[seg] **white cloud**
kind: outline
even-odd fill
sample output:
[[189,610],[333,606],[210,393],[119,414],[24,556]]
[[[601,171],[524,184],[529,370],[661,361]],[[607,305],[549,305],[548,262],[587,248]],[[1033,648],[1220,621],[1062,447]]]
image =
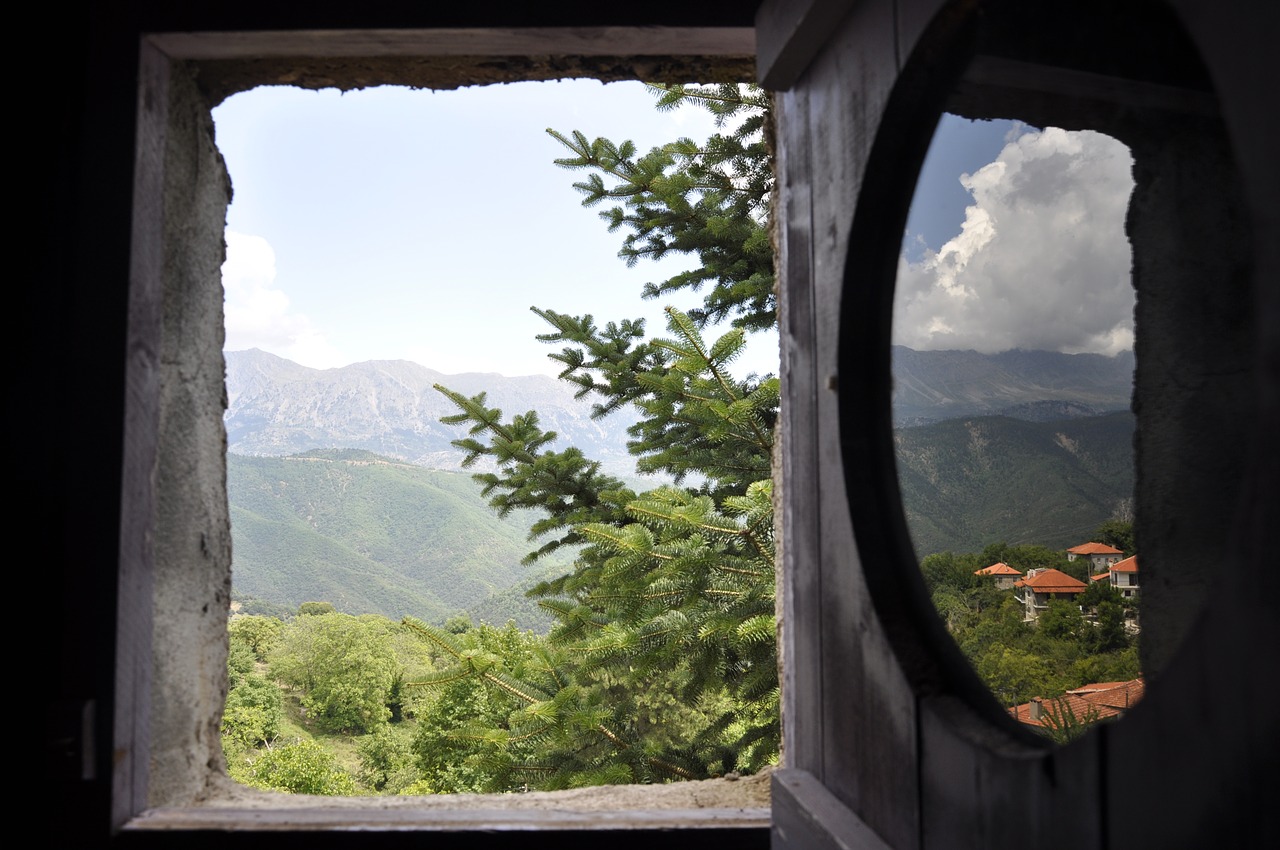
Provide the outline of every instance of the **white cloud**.
[[960,180],[973,196],[961,233],[936,252],[927,251],[917,263],[900,258],[894,317],[894,342],[918,349],[973,349],[987,353],[1017,348],[1112,354],[1132,347],[1133,290],[1130,281],[1131,252],[1123,227],[1132,184],[1130,151],[1122,143],[1099,133],[1050,128],[1021,136],[1007,144],[995,161]]
[[343,365],[347,362],[305,315],[291,310],[289,296],[282,290],[275,287],[275,254],[268,241],[260,237],[228,231],[225,235],[228,252],[222,270],[227,350],[261,349],[314,368],[326,368]]

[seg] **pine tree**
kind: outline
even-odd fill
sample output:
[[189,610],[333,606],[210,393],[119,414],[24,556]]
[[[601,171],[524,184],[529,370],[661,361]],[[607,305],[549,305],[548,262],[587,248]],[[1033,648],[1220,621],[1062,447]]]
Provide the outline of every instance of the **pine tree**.
[[[511,658],[470,650],[460,637],[407,618],[410,627],[454,657],[456,665],[421,684],[476,678],[514,700],[504,728],[466,734],[484,743],[495,787],[554,787],[623,782],[646,782],[754,771],[776,759],[779,743],[771,454],[780,393],[776,376],[736,378],[729,371],[751,332],[776,323],[768,216],[772,189],[769,100],[761,91],[747,86],[654,87],[659,110],[693,102],[712,111],[722,131],[700,145],[683,138],[638,157],[634,145],[548,131],[572,153],[556,164],[591,172],[575,185],[588,205],[619,202],[602,213],[611,230],[628,229],[620,255],[629,264],[675,251],[697,256],[699,267],[645,286],[644,298],[708,286],[702,306],[687,313],[668,307],[667,335],[650,339],[641,319],[596,326],[593,318],[534,308],[553,330],[538,338],[564,347],[552,357],[565,367],[559,375],[595,401],[593,416],[604,417],[630,404],[643,413],[628,442],[639,472],[660,475],[672,482],[638,494],[575,448],[551,450],[556,434],[541,429],[535,410],[505,420],[482,393],[470,398],[437,385],[460,411],[443,422],[469,426],[469,435],[456,441],[469,467],[484,458],[495,470],[475,475],[496,511],[540,510],[531,534],[540,544],[527,563],[565,546],[577,550],[573,571],[530,591],[558,620],[536,657]],[[727,319],[732,327],[709,343],[703,335]],[[662,692],[678,697],[655,714]]]

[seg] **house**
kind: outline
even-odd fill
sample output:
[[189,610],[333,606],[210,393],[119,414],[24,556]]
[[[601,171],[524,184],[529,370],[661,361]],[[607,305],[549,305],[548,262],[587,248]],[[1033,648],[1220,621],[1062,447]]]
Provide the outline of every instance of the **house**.
[[1021,593],[1017,598],[1026,606],[1025,621],[1035,620],[1048,606],[1053,599],[1073,600],[1087,589],[1087,585],[1059,570],[1048,568],[1031,569],[1025,578],[1014,582],[1012,587],[1021,588]]
[[1081,721],[1088,718],[1095,722],[1117,718],[1121,716],[1142,699],[1145,687],[1143,679],[1139,677],[1130,681],[1095,683],[1066,691],[1062,696],[1048,699],[1037,698],[1009,709],[1010,714],[1021,723],[1036,728],[1045,728],[1065,712]]
[[1008,589],[1013,588],[1015,584],[1023,575],[1020,571],[1003,562],[999,562],[975,571],[973,575],[991,577],[995,586],[1000,589]]
[[1078,558],[1086,557],[1091,561],[1092,569],[1099,570],[1104,569],[1117,562],[1123,558],[1123,552],[1107,544],[1096,542],[1089,542],[1065,550],[1068,561],[1074,561]]
[[[1125,599],[1136,601],[1139,594],[1137,574],[1137,556],[1135,555],[1111,565],[1106,571],[1090,576],[1090,583],[1106,582]],[[1136,605],[1126,605],[1124,613],[1126,631],[1132,635],[1140,633],[1139,613]]]
[[1137,598],[1139,592],[1137,556],[1135,555],[1111,565],[1107,571],[1107,575],[1112,586],[1125,598]]

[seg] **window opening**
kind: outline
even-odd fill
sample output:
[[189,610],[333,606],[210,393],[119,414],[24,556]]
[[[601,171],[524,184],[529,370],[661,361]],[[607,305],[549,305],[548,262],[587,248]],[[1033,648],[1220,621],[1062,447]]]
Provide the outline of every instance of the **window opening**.
[[897,274],[893,327],[894,445],[904,512],[928,592],[951,637],[1009,716],[1061,743],[1122,712],[1142,694],[1137,556],[1133,535],[1133,287],[1125,218],[1132,187],[1132,156],[1125,144],[1100,132],[1031,127],[1016,121],[973,121],[946,113],[939,122],[913,198]]
[[[760,771],[777,756],[768,446],[778,398],[767,219],[770,172],[764,140],[767,101],[744,87],[745,109],[708,111],[689,105],[660,112],[644,86],[579,80],[433,92],[386,88],[355,92],[260,89],[233,96],[214,111],[218,140],[237,194],[228,214],[226,264],[228,485],[234,542],[231,691],[222,722],[231,776],[252,785],[309,794],[435,794],[698,778]],[[645,316],[647,336],[672,340],[643,355],[648,368],[666,357],[671,393],[616,392],[616,414],[591,419],[591,394],[576,402],[554,356],[584,332],[561,317],[590,313],[599,323]],[[577,446],[602,462],[598,474],[565,458],[528,467],[520,487],[504,487],[513,431],[478,428],[472,469],[462,470],[467,453],[449,445],[490,413],[469,403],[481,391],[533,454]],[[654,228],[618,255],[628,216],[684,203],[674,214],[736,228],[737,256],[696,262],[680,249],[717,242],[715,234]],[[585,210],[570,184],[583,178],[552,163],[599,136],[636,145],[593,148],[583,169],[606,180],[605,198]],[[688,184],[601,223],[627,179],[647,191],[659,169]],[[672,674],[653,651],[683,616],[683,633],[726,642],[718,654],[669,649]],[[661,578],[600,585],[625,599],[601,603],[589,588],[625,557],[638,578],[678,560]],[[558,647],[546,642],[553,618],[532,608],[518,591],[562,577],[543,590],[561,610]],[[631,498],[610,492],[612,515],[564,504],[596,498],[600,475],[616,476]],[[718,134],[726,146],[713,170],[689,141],[645,158],[650,147]],[[563,736],[580,726],[599,739],[581,763],[558,769],[548,761],[575,757]],[[632,681],[607,662],[576,670],[566,654],[587,648],[594,657],[634,656]],[[492,512],[470,475],[488,473],[511,517]],[[630,370],[597,358],[599,388],[627,380]],[[659,409],[692,387],[713,397],[703,405]],[[647,443],[650,460],[638,473],[626,439]],[[642,338],[623,325],[608,343],[634,350]],[[558,499],[560,518],[524,508],[540,499]],[[637,296],[648,281],[672,281],[647,302]],[[521,415],[536,407],[554,442]],[[579,492],[560,492],[554,477],[578,478]],[[547,551],[531,568],[519,558],[541,544]],[[463,428],[438,421],[449,413],[472,416]],[[574,559],[594,545],[602,553],[574,568]],[[523,539],[538,520],[550,537]],[[558,331],[566,338],[550,345],[533,337]],[[446,520],[414,501],[427,495]]]

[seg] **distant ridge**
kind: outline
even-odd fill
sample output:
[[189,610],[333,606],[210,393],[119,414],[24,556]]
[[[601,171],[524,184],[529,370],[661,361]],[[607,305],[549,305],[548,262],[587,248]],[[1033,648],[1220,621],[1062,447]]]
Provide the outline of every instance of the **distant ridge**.
[[1134,357],[1130,350],[1111,357],[1095,354],[1066,354],[1018,349],[988,355],[973,351],[917,351],[901,346],[892,346],[893,420],[897,427],[915,426],[958,417],[1001,413],[1037,421],[1051,410],[1046,403],[1058,404],[1056,418],[1129,409],[1132,392]]
[[[456,411],[433,386],[436,382],[469,396],[485,390],[489,403],[510,415],[538,410],[543,427],[558,432],[562,445],[576,445],[615,475],[631,476],[635,465],[626,448],[627,428],[638,419],[633,411],[623,409],[601,420],[591,420],[591,398],[574,399],[574,386],[546,375],[508,377],[493,373],[446,374],[408,361],[370,361],[333,369],[312,369],[257,349],[226,353],[228,409],[225,419],[230,452],[247,455],[280,456],[321,448],[361,448],[431,468],[458,469],[463,455],[449,443],[465,435],[457,428],[440,424],[439,417]],[[1018,350],[986,355],[973,351],[918,351],[897,345],[892,348],[893,414],[895,427],[911,427],[963,416],[1000,414],[1031,421],[1052,421],[1130,409],[1134,361],[1132,351],[1113,356]]]

